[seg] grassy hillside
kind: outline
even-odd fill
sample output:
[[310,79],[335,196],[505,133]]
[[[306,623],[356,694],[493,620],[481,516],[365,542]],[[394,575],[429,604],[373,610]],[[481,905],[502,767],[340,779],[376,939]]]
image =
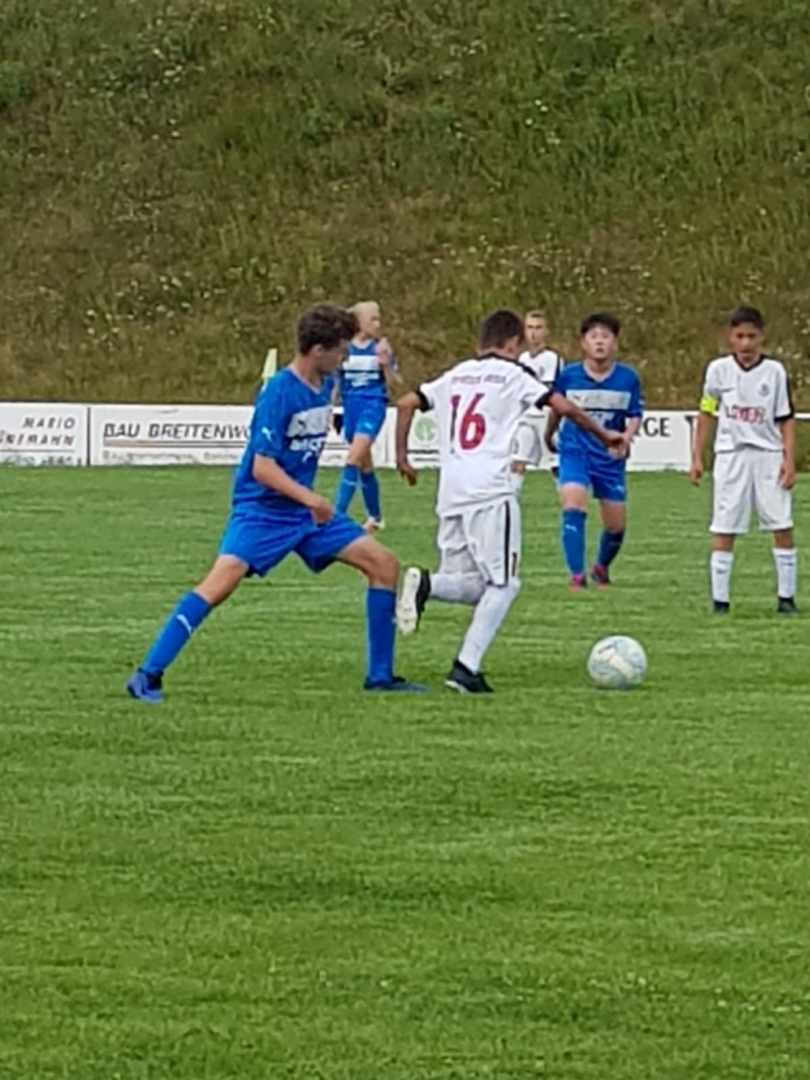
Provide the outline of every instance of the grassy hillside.
[[413,379],[469,346],[480,313],[496,303],[547,307],[561,347],[573,348],[572,329],[584,309],[608,304],[626,319],[626,353],[642,365],[653,403],[692,403],[697,373],[714,347],[721,313],[740,299],[760,303],[772,319],[772,337],[800,380],[810,329],[810,150],[810,89],[805,46],[806,0],[444,0],[102,0],[4,0],[0,14],[0,293],[0,395],[92,399],[244,400],[252,394],[267,344],[290,347],[296,312],[316,298],[378,296]]

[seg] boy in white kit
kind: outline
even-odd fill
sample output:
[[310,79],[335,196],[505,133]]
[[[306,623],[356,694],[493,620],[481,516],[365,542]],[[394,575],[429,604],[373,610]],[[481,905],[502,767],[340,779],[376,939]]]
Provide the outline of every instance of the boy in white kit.
[[[564,363],[556,350],[547,347],[548,324],[544,315],[541,311],[531,311],[525,316],[524,331],[527,348],[519,357],[520,362],[532,370],[543,383],[552,387]],[[544,426],[544,416],[542,410],[532,408],[520,419],[514,440],[512,464],[513,480],[516,493],[521,491],[527,466],[539,466],[542,456],[542,438]],[[551,471],[556,477],[557,469],[557,460],[554,454],[551,461]]]
[[728,326],[729,354],[711,361],[706,371],[695,439],[690,479],[698,485],[703,472],[703,455],[713,424],[717,421],[714,468],[714,508],[710,530],[714,535],[711,563],[711,586],[714,611],[720,615],[730,611],[730,585],[735,537],[747,533],[752,510],[756,509],[761,529],[772,533],[777,577],[777,611],[782,614],[796,614],[797,555],[793,533],[792,492],[796,479],[795,456],[795,422],[788,375],[783,363],[763,353],[764,319],[756,308],[740,307],[731,315]]
[[413,566],[405,574],[397,608],[397,624],[403,635],[414,632],[429,599],[469,605],[475,609],[462,648],[445,682],[450,688],[467,693],[492,692],[481,671],[483,657],[496,635],[520,589],[521,519],[510,468],[513,439],[519,420],[528,408],[550,406],[612,448],[623,441],[620,433],[607,431],[584,411],[537,379],[536,375],[518,361],[523,343],[523,321],[512,311],[498,310],[485,319],[481,328],[478,356],[462,362],[399,400],[397,423],[397,468],[411,486],[418,479],[408,460],[408,435],[416,410],[433,410],[438,428],[440,472],[437,506],[440,567],[436,574]]

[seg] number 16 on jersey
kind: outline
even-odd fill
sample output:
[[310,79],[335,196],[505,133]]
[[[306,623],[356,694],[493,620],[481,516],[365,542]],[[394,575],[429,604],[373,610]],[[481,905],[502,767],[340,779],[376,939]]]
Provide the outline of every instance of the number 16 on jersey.
[[467,398],[460,394],[454,394],[451,398],[451,412],[449,442],[452,453],[457,450],[466,451],[474,450],[482,443],[486,435],[487,426],[484,414],[477,410],[485,396],[483,392],[478,392]]

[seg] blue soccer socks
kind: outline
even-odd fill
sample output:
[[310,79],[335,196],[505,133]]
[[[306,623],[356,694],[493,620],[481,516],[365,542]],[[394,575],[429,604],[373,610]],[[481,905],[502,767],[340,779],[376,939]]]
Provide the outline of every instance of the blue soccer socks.
[[375,522],[380,522],[382,518],[379,482],[375,472],[364,472],[360,474],[360,479],[363,497],[368,514]]
[[587,512],[577,509],[565,509],[562,514],[561,541],[565,559],[571,577],[581,577],[585,571],[585,558],[586,528]]
[[394,679],[395,624],[396,592],[389,589],[370,587],[367,593],[367,619],[368,663],[366,683],[367,688],[390,685]]
[[360,477],[360,470],[355,466],[346,464],[344,467],[339,485],[335,504],[338,513],[345,514],[347,513],[354,496]]
[[195,592],[191,591],[182,598],[150,649],[140,670],[150,675],[160,675],[170,666],[188,642],[196,629],[200,626],[212,609],[210,604]]
[[597,565],[605,569],[609,567],[621,549],[625,535],[624,531],[616,532],[612,532],[605,529],[601,535],[597,561]]

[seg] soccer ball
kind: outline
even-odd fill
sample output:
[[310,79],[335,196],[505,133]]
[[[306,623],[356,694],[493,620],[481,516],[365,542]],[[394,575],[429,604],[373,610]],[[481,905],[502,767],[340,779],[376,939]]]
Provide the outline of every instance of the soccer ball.
[[639,642],[627,636],[610,636],[598,642],[591,651],[587,665],[590,678],[598,689],[629,689],[641,683],[646,676],[647,662],[645,651]]

